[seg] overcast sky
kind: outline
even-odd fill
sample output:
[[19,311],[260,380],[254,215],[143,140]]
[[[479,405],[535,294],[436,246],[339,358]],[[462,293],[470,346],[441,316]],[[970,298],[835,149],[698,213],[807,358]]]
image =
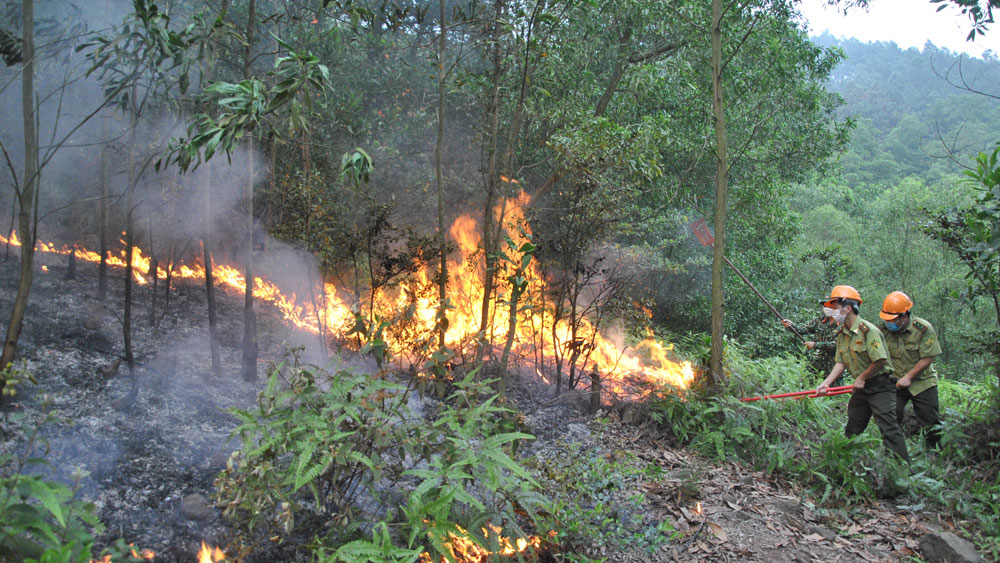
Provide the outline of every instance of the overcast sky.
[[868,11],[858,8],[851,9],[846,17],[834,7],[826,6],[826,0],[802,0],[800,10],[809,22],[810,35],[819,35],[825,30],[838,37],[853,37],[865,42],[882,41],[892,41],[904,49],[914,47],[921,49],[928,39],[937,46],[979,57],[987,48],[1000,55],[1000,22],[990,27],[985,36],[979,36],[973,43],[964,40],[971,28],[967,15],[963,17],[951,3],[941,12],[936,11],[940,4],[933,4],[926,0],[870,0],[870,7]]

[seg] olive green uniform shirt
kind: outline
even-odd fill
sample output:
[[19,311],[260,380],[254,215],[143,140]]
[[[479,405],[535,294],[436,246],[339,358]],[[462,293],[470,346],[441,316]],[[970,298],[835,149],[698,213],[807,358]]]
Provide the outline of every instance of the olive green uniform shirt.
[[805,335],[815,335],[811,340],[815,342],[814,350],[818,352],[829,352],[831,356],[835,353],[836,347],[835,337],[838,327],[836,323],[829,317],[822,316],[812,319],[800,327],[795,327],[800,334]]
[[[940,355],[942,351],[935,331],[931,324],[922,318],[911,316],[910,321],[905,329],[894,333],[883,327],[885,342],[898,377],[904,377],[920,359]],[[934,366],[933,363],[913,379],[909,389],[911,395],[915,396],[928,389],[937,385],[938,379]]]
[[856,378],[872,363],[881,359],[887,360],[881,371],[870,376],[874,377],[880,373],[893,374],[893,363],[890,357],[882,335],[877,326],[870,322],[862,319],[858,316],[850,327],[845,323],[836,334],[837,347],[835,361],[844,364],[847,371],[852,376]]

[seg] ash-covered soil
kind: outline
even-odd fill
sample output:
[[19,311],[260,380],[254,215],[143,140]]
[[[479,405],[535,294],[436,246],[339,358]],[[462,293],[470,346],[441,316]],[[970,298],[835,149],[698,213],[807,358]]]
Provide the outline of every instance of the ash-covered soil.
[[[40,256],[41,264],[48,264],[49,273],[37,272],[19,345],[18,363],[36,378],[38,385],[21,385],[9,408],[36,417],[47,408],[61,420],[44,426],[52,474],[69,484],[78,468],[88,473],[80,482],[80,497],[94,502],[107,528],[103,541],[120,537],[156,552],[158,561],[193,561],[201,542],[224,543],[225,526],[203,499],[211,499],[212,482],[233,447],[225,442],[236,420],[223,410],[252,403],[260,383],[244,383],[239,377],[240,354],[236,346],[242,333],[240,299],[220,293],[219,312],[224,377],[217,381],[211,377],[205,289],[186,281],[173,288],[168,309],[161,283],[155,320],[151,319],[152,286],[136,286],[133,336],[139,391],[137,401],[125,411],[112,407],[129,393],[131,381],[124,356],[121,315],[124,299],[123,272],[113,270],[106,302],[98,300],[96,265],[78,264],[77,281],[65,280],[66,268],[48,256]],[[19,263],[14,259],[1,264],[0,308],[6,321],[15,292]],[[276,350],[269,340],[262,356]],[[271,319],[264,312],[261,325],[268,326]],[[5,431],[5,447],[12,446]]]
[[[216,289],[223,374],[219,380],[212,378],[204,285],[183,279],[172,284],[169,304],[160,280],[153,317],[153,285],[134,285],[133,336],[139,391],[137,401],[124,411],[117,408],[133,384],[124,360],[122,313],[124,298],[123,271],[112,269],[106,300],[98,299],[96,264],[77,263],[77,280],[67,280],[65,257],[38,254],[36,267],[47,266],[48,272],[37,271],[15,363],[31,374],[38,383],[18,385],[18,395],[5,408],[40,419],[49,411],[59,419],[42,427],[46,444],[34,450],[48,458],[52,466],[34,469],[70,485],[81,469],[80,498],[94,502],[107,529],[100,539],[106,545],[119,538],[156,553],[156,561],[195,561],[201,542],[225,547],[231,537],[224,521],[213,505],[213,481],[239,442],[226,440],[238,421],[225,409],[252,406],[273,362],[281,360],[288,347],[315,343],[317,337],[288,328],[275,310],[265,303],[257,303],[260,358],[257,383],[240,379],[243,295]],[[538,422],[540,435],[556,438],[555,429],[583,416],[567,405],[551,403],[535,410],[530,419]],[[0,260],[0,310],[5,324],[16,292],[20,265],[13,253],[9,260]],[[0,448],[7,452],[23,447],[23,436],[3,427],[0,431]],[[254,561],[289,561],[289,553],[266,545],[250,559]],[[339,362],[361,369],[372,369],[374,364],[345,349]],[[549,397],[548,390],[514,388],[512,396],[540,401]],[[305,358],[314,363],[323,363],[322,358]]]
[[[128,410],[118,411],[112,405],[128,393],[131,383],[124,361],[121,315],[124,283],[121,271],[113,270],[106,302],[98,300],[96,265],[78,264],[77,281],[66,280],[64,258],[41,255],[39,259],[50,271],[37,273],[19,347],[19,361],[37,380],[37,385],[21,385],[10,409],[36,416],[48,408],[63,421],[45,425],[52,476],[70,484],[78,468],[88,472],[81,482],[80,496],[95,503],[107,530],[100,540],[108,543],[119,537],[156,552],[156,561],[194,561],[201,542],[226,547],[230,531],[212,503],[214,479],[237,444],[226,440],[237,421],[224,409],[251,406],[265,378],[269,360],[279,360],[287,344],[315,343],[315,337],[291,331],[265,303],[257,306],[261,352],[258,383],[246,383],[239,378],[243,296],[218,291],[223,378],[211,378],[205,293],[201,284],[182,280],[173,287],[168,307],[160,284],[155,319],[151,319],[152,286],[136,286],[133,337],[140,388],[137,401]],[[615,412],[601,412],[602,424],[579,408],[587,401],[552,401],[552,390],[534,380],[514,382],[510,395],[538,439],[522,452],[545,463],[558,463],[566,441],[577,442],[593,455],[616,459],[621,456],[664,470],[629,492],[645,494],[646,521],[668,522],[680,535],[658,552],[589,553],[610,561],[907,561],[919,553],[919,540],[928,530],[955,527],[920,508],[871,503],[848,511],[821,510],[801,502],[793,486],[734,465],[711,466],[671,444],[668,436],[650,426],[619,423]],[[0,263],[0,323],[6,323],[16,288],[19,264],[14,256]],[[252,561],[287,561],[289,554],[265,547],[252,557]],[[19,437],[3,427],[1,449],[19,448]],[[354,358],[346,360],[362,367],[365,360]]]

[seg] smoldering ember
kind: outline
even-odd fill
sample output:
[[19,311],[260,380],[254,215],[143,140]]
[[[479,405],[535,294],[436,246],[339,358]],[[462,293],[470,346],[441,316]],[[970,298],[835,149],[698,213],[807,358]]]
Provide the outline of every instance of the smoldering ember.
[[[798,0],[626,2],[156,0],[0,1],[0,211],[0,329],[0,561],[484,562],[489,561],[976,561],[1000,559],[1000,303],[997,188],[1000,183],[1000,59],[991,51],[976,59],[927,44],[922,50],[810,34]],[[992,39],[994,1],[926,0],[967,18],[970,41]],[[862,2],[831,2],[849,17]]]

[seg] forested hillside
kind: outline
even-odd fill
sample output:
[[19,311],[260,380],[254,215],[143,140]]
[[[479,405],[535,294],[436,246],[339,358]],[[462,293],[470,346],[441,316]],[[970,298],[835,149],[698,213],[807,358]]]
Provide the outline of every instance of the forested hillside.
[[813,39],[818,45],[842,48],[845,58],[830,76],[829,89],[841,95],[845,102],[838,114],[855,119],[856,127],[851,136],[850,148],[841,160],[845,182],[851,185],[866,183],[892,183],[909,176],[918,176],[932,183],[957,170],[949,154],[967,165],[971,155],[991,149],[996,144],[1000,125],[996,96],[1000,89],[1000,61],[995,54],[988,60],[963,56],[937,48],[930,42],[922,49],[901,49],[892,43],[862,43],[856,40],[839,41],[827,34]]

